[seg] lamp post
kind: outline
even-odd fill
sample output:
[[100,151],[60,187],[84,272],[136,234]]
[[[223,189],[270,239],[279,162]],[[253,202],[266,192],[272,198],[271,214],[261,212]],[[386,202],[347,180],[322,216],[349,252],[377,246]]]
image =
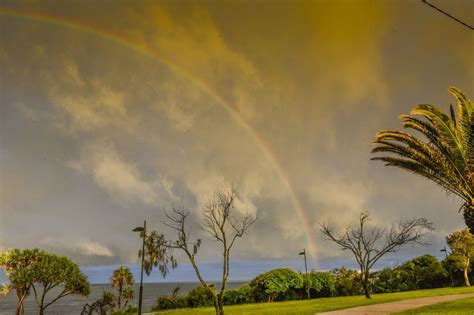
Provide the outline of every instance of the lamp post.
[[310,294],[309,290],[308,281],[307,265],[306,252],[304,248],[303,251],[299,253],[299,255],[303,255],[304,257],[305,268],[306,282],[306,287],[308,301],[310,298]]
[[141,263],[140,286],[139,291],[139,300],[138,311],[138,315],[142,315],[142,307],[143,287],[143,277],[144,257],[145,238],[146,234],[146,221],[145,219],[143,227],[137,227],[132,230],[134,232],[140,232],[143,240],[142,243],[142,249],[141,254],[142,258]]
[[[451,271],[451,268],[452,267],[448,266],[449,268],[448,273],[449,271],[450,279],[451,279],[452,287],[454,287],[454,282]],[[448,258],[447,249],[445,245],[444,248],[440,250],[440,252],[444,252],[445,254],[446,259],[446,263],[448,263],[447,258]]]

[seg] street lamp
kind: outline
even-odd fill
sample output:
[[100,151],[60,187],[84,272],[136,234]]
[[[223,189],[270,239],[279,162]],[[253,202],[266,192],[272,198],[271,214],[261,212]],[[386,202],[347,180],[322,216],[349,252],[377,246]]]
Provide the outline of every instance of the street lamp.
[[298,254],[304,256],[305,267],[306,283],[307,297],[309,301],[310,298],[310,293],[308,283],[309,282],[307,270],[307,265],[306,252],[304,248],[303,251]]
[[[451,271],[451,268],[448,264],[448,270],[452,284],[452,287],[454,287],[454,282]],[[447,249],[445,245],[444,248],[440,250],[440,252],[444,252],[445,254],[446,259],[446,263],[448,263],[447,258],[448,258]]]
[[143,239],[142,243],[142,247],[141,256],[142,256],[141,265],[140,286],[139,291],[139,298],[138,315],[142,315],[142,307],[143,287],[143,277],[144,257],[145,256],[144,249],[145,245],[146,227],[146,221],[145,219],[143,227],[137,227],[132,230],[134,232],[140,232]]

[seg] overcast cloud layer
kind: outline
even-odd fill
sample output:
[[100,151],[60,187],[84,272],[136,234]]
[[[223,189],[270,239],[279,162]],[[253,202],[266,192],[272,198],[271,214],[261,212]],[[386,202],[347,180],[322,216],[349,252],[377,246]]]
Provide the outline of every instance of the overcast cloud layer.
[[[2,1],[2,6],[16,10],[14,14],[0,13],[0,86],[1,102],[0,131],[0,247],[40,247],[70,256],[83,265],[135,263],[138,238],[129,231],[145,219],[152,228],[164,229],[162,208],[183,198],[194,223],[199,219],[198,207],[226,180],[237,183],[240,195],[238,209],[258,214],[259,219],[248,236],[236,246],[234,258],[244,260],[292,260],[299,248],[314,246],[311,257],[315,264],[349,257],[321,238],[318,222],[329,220],[343,226],[355,219],[361,210],[371,210],[373,222],[387,224],[403,218],[423,216],[434,222],[436,231],[428,236],[431,247],[408,249],[408,254],[438,253],[448,233],[465,225],[457,211],[461,202],[426,180],[368,160],[376,130],[399,127],[398,114],[407,113],[416,103],[434,103],[446,110],[453,100],[446,90],[452,84],[474,99],[474,33],[417,1],[297,1],[250,1],[198,2],[116,1],[112,2]],[[474,25],[474,6],[468,1],[433,1]],[[287,178],[305,212],[312,234],[306,234],[283,177]],[[217,261],[221,256],[214,243],[205,240],[200,258],[204,261]],[[110,35],[132,41],[135,49],[112,39]],[[30,18],[41,13],[51,20]],[[273,157],[281,167],[283,175],[277,172]],[[64,20],[83,25],[74,28]],[[195,236],[202,237],[196,225]]]

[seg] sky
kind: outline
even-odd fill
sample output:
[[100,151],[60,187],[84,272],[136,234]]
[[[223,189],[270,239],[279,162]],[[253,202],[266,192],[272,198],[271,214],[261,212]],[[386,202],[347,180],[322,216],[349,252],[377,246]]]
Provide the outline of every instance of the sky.
[[[300,249],[307,248],[310,268],[325,269],[351,263],[351,256],[325,240],[319,230],[320,222],[331,222],[341,229],[356,220],[361,211],[370,211],[373,225],[388,227],[401,219],[425,217],[434,223],[435,231],[426,234],[427,247],[407,247],[398,255],[387,257],[378,267],[402,262],[403,258],[429,253],[439,256],[447,234],[465,226],[458,210],[462,202],[426,180],[370,160],[375,133],[381,129],[401,127],[398,117],[420,103],[434,104],[446,111],[454,100],[446,89],[455,85],[471,98],[474,93],[474,32],[417,0],[351,1],[100,1],[0,1],[0,249],[38,247],[69,257],[87,269],[136,263],[140,240],[131,230],[146,219],[149,228],[164,232],[171,239],[176,235],[162,224],[165,209],[182,200],[190,215],[193,237],[204,239],[198,261],[212,271],[222,256],[218,246],[199,229],[200,206],[227,182],[236,184],[239,195],[235,211],[259,216],[247,235],[239,240],[232,253],[237,275],[243,275],[252,266],[301,265]],[[474,4],[467,0],[445,1],[430,1],[469,24],[474,26]],[[186,268],[186,259],[178,253],[179,262]]]

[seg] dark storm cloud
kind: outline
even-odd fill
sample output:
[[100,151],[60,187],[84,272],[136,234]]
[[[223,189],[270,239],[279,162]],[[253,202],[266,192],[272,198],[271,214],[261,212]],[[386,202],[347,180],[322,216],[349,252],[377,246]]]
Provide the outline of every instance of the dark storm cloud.
[[[0,15],[1,123],[1,214],[0,246],[11,247],[37,246],[67,254],[86,265],[135,261],[137,240],[128,231],[146,218],[152,227],[161,228],[162,207],[183,198],[185,205],[193,211],[193,221],[199,220],[198,206],[225,180],[235,181],[240,189],[239,210],[259,213],[259,220],[247,238],[237,248],[236,257],[251,259],[292,259],[295,247],[308,247],[303,224],[281,175],[267,154],[278,160],[305,212],[304,219],[317,232],[320,220],[336,220],[345,225],[362,210],[371,210],[375,223],[396,221],[403,217],[424,216],[435,222],[437,233],[429,235],[432,247],[415,251],[437,251],[447,233],[464,225],[457,211],[459,201],[424,180],[369,161],[372,138],[378,129],[398,126],[397,116],[410,110],[413,105],[424,102],[446,106],[452,101],[446,87],[454,84],[473,97],[474,66],[472,58],[473,34],[423,6],[419,1],[365,3],[348,1],[278,2],[274,3],[228,2],[174,4],[170,2],[119,2],[115,7],[93,1],[63,5],[54,1],[4,2],[26,16],[34,12],[74,21],[132,40],[129,45],[77,27],[11,15]],[[316,236],[314,258],[325,262],[343,254]],[[203,247],[203,260],[217,259],[212,243]],[[258,131],[258,136],[245,128],[245,122]],[[238,119],[229,113],[229,106],[240,114]]]

